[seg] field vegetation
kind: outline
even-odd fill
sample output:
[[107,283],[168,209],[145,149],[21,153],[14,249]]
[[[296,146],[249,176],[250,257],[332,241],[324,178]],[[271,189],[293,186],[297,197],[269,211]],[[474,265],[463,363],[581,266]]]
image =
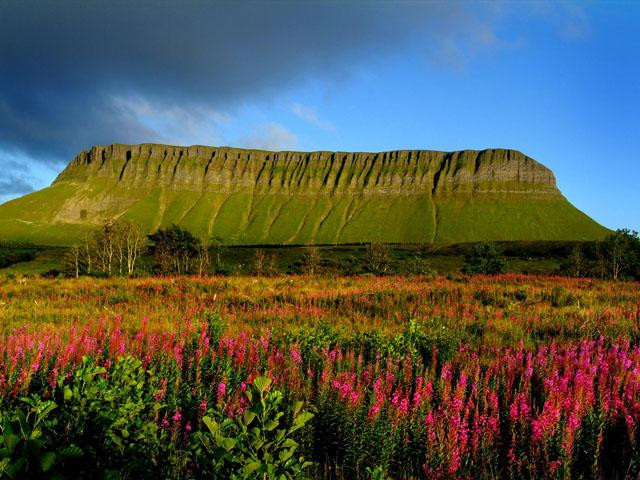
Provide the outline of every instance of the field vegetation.
[[412,276],[329,276],[307,275],[48,279],[32,277],[5,277],[0,290],[0,410],[2,417],[0,468],[6,478],[132,478],[636,478],[640,471],[637,424],[640,420],[640,283],[506,274],[497,276],[452,277]]
[[[470,244],[445,247],[372,244],[345,247],[227,248],[215,238],[198,238],[175,224],[145,237],[136,222],[105,222],[68,250],[48,250],[29,245],[5,244],[0,259],[8,268],[40,261],[43,253],[54,252],[61,268],[39,277],[8,270],[0,288],[0,478],[98,478],[363,479],[404,478],[637,478],[640,473],[638,438],[640,414],[640,283],[640,240],[635,232],[620,230],[594,243]],[[545,260],[556,254],[555,276],[507,273],[514,258]],[[458,259],[443,277],[431,263],[437,257]]]

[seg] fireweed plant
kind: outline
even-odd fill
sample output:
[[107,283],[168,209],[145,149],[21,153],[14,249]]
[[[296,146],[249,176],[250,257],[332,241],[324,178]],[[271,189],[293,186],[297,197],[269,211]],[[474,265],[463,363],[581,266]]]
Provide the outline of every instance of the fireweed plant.
[[637,478],[640,473],[638,426],[640,419],[640,285],[575,279],[507,275],[466,279],[378,277],[337,278],[303,277],[200,279],[31,280],[0,285],[0,428],[0,478],[367,478]]

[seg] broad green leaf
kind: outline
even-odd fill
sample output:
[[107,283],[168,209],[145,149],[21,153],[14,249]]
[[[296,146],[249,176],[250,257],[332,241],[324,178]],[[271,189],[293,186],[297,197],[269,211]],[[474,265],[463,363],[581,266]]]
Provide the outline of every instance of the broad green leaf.
[[244,474],[248,476],[260,468],[262,464],[259,462],[251,462],[243,467]]
[[42,417],[46,417],[51,411],[57,408],[57,406],[54,402],[50,401],[46,401],[48,402],[44,402],[38,407],[37,411]]
[[284,450],[280,451],[279,455],[279,459],[284,462],[288,460],[293,454],[295,449],[294,448],[290,448],[292,449]]
[[217,438],[216,436],[216,441],[217,445],[227,451],[231,451],[235,446],[236,444],[236,440],[232,438],[218,436]]
[[67,458],[77,458],[82,457],[84,453],[82,449],[75,445],[72,444],[59,450],[58,453],[61,456]]
[[209,430],[211,434],[216,434],[219,430],[219,426],[215,420],[210,417],[206,416],[202,418],[202,420]]
[[245,411],[243,414],[243,418],[246,425],[250,425],[254,419],[255,419],[256,415],[255,413],[249,410],[245,410]]
[[9,453],[13,453],[13,452],[15,448],[18,444],[20,440],[20,438],[16,435],[12,433],[7,433],[6,429],[5,431],[4,438],[4,442],[6,446]]
[[263,376],[254,379],[253,385],[255,386],[258,391],[263,392],[267,390],[272,383],[272,381],[270,378]]
[[294,419],[292,431],[294,431],[304,426],[310,419],[314,417],[314,414],[313,414],[309,412],[302,412],[301,414]]
[[41,454],[40,461],[40,465],[43,472],[46,472],[51,469],[51,468],[54,464],[56,459],[56,454],[53,452],[45,452]]
[[282,445],[283,448],[296,448],[298,445],[298,443],[294,440],[290,438],[289,438],[285,440]]
[[24,412],[22,410],[18,409],[16,412],[16,417],[18,421],[20,430],[21,431],[23,435],[27,435],[28,430],[28,426]]
[[302,408],[304,404],[304,402],[300,401],[296,401],[294,404],[293,416],[296,417]]
[[279,422],[276,420],[270,420],[265,426],[264,428],[268,431],[272,431],[273,430],[279,426]]
[[14,433],[13,429],[8,417],[4,417],[3,419],[2,426],[3,433],[7,433],[12,434]]

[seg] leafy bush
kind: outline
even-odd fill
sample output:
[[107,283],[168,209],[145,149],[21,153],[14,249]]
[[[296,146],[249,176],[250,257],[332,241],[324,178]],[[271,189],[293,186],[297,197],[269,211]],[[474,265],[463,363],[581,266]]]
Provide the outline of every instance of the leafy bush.
[[383,275],[391,272],[392,265],[389,248],[387,245],[376,243],[372,243],[367,246],[365,260],[365,270],[369,273],[377,275]]
[[574,305],[578,302],[575,296],[567,290],[561,286],[555,286],[551,291],[546,297],[553,307],[564,307]]
[[415,275],[432,275],[434,272],[428,260],[421,255],[414,255],[409,261],[407,267],[408,273]]
[[272,380],[266,377],[258,377],[245,393],[250,405],[242,414],[232,418],[224,417],[219,410],[214,410],[202,419],[208,430],[200,432],[197,436],[201,443],[205,456],[203,468],[217,478],[240,479],[262,478],[277,479],[301,479],[308,478],[306,472],[314,464],[295,454],[299,446],[293,437],[294,432],[302,428],[313,417],[312,413],[302,410],[303,403],[299,401],[293,404],[291,419],[286,416],[283,393],[277,390],[270,391]]
[[4,251],[0,250],[0,268],[5,268],[18,263],[31,261],[36,258],[36,251],[32,250],[19,251]]
[[80,367],[75,371],[69,384],[65,384],[63,379],[58,381],[62,397],[60,421],[71,439],[82,445],[87,445],[87,453],[95,460],[94,465],[97,472],[126,470],[130,472],[143,472],[149,469],[149,464],[168,453],[165,449],[168,434],[158,428],[157,414],[162,405],[154,400],[154,370],[145,370],[140,360],[129,357],[119,358],[108,372],[104,367],[96,365],[86,356]]
[[492,275],[506,272],[507,268],[507,263],[506,258],[502,252],[495,245],[485,243],[481,243],[474,246],[472,253],[466,256],[463,268],[463,272],[467,274],[477,274]]
[[507,303],[506,299],[503,292],[489,291],[485,289],[481,289],[474,292],[474,298],[484,306],[494,306],[502,308],[506,307]]
[[61,447],[56,445],[52,438],[52,431],[58,423],[50,415],[58,406],[51,400],[42,401],[39,397],[35,396],[30,398],[21,398],[22,402],[28,407],[26,412],[21,408],[15,408],[12,412],[2,415],[0,428],[2,433],[0,445],[0,478],[21,479],[35,478],[52,478],[58,474],[57,468],[65,459],[81,457],[83,453],[79,447],[72,445]]

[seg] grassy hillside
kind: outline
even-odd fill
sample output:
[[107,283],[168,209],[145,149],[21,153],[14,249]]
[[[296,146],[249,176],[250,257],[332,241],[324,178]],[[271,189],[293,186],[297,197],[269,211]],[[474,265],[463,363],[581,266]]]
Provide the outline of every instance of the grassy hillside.
[[0,239],[48,245],[69,245],[79,241],[86,231],[104,219],[126,218],[139,222],[147,233],[175,223],[200,236],[217,236],[229,245],[282,244],[340,244],[366,242],[401,243],[452,243],[477,241],[552,240],[593,240],[603,238],[608,231],[571,205],[556,188],[554,176],[547,168],[518,152],[506,150],[448,152],[406,151],[375,153],[305,152],[273,152],[205,147],[171,147],[159,145],[116,145],[83,152],[73,160],[52,186],[0,206]]

